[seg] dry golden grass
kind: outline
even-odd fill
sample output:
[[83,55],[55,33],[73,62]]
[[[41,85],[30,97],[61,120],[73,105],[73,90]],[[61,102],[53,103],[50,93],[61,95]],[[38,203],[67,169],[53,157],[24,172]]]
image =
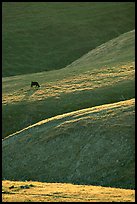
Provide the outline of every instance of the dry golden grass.
[[[135,192],[134,190],[126,189],[114,188],[97,186],[77,185],[70,184],[64,183],[45,183],[39,182],[25,181],[27,182],[13,181],[6,180],[2,182],[3,186],[2,202],[135,202]],[[20,186],[26,186],[26,185],[30,187],[27,189],[21,189]],[[14,188],[10,189],[11,186],[14,186]]]
[[[19,87],[17,90],[16,87],[17,87],[16,83],[12,85],[10,83],[8,88],[6,89],[10,91],[3,91],[2,99],[2,103],[4,104],[27,101],[33,101],[44,100],[50,97],[57,96],[55,97],[60,97],[61,93],[62,94],[74,93],[78,91],[92,90],[98,88],[109,86],[117,83],[123,81],[129,80],[133,80],[135,75],[135,63],[133,62],[128,64],[127,64],[110,68],[106,66],[92,71],[88,71],[84,73],[74,76],[68,77],[59,81],[59,80],[54,82],[48,83],[45,82],[41,84],[41,88],[36,90],[25,88],[23,82],[21,90],[19,84],[18,88]],[[44,73],[42,77],[41,75],[41,82],[43,77],[44,80],[45,75]],[[5,88],[5,84],[3,80],[4,86]]]

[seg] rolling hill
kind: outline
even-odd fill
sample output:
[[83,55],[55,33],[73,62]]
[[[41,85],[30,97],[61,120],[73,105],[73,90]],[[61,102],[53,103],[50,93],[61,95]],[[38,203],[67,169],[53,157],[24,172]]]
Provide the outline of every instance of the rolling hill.
[[59,2],[2,2],[2,53],[3,54],[2,61],[2,75],[6,77],[15,75],[33,73],[63,68],[76,60],[88,52],[94,49],[98,46],[126,32],[133,30],[135,26],[135,2]]
[[[135,2],[24,2],[2,2],[2,9],[2,89],[2,195],[2,202],[41,202],[45,201],[54,202],[84,201],[89,202],[134,202],[135,186],[135,29]],[[30,87],[31,81],[38,81],[40,88]]]
[[[3,126],[2,130],[3,134],[3,138],[26,127],[44,119],[76,110],[114,102],[130,99],[135,97],[135,57],[135,30],[123,34],[118,37],[103,44],[92,50],[68,66],[62,69],[45,72],[14,76],[12,77],[3,77],[2,82],[2,120]],[[30,82],[34,80],[39,81],[41,86],[40,89],[30,87]]]
[[124,101],[88,108],[49,118],[32,125],[3,139],[2,152],[3,161],[2,170],[2,178],[12,180],[29,180],[47,182],[58,182],[79,184],[98,185],[104,186],[135,189],[135,157],[135,117],[134,113],[135,109],[134,105],[135,101],[134,99]]

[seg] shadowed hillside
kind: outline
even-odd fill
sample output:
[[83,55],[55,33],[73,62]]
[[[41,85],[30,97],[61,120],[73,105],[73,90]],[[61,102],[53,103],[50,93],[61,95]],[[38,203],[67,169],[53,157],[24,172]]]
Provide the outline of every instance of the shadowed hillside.
[[[74,62],[69,66],[63,69],[46,72],[8,77],[4,77],[2,83],[2,101],[3,105],[2,110],[3,137],[8,136],[8,135],[39,121],[50,117],[80,109],[123,100],[133,98],[135,97],[135,62],[135,31],[133,30],[118,37],[98,47],[85,55],[81,58]],[[41,86],[40,89],[30,87],[30,82],[34,80],[38,80]]]
[[2,7],[2,51],[3,55],[2,60],[2,76],[9,76],[39,72],[62,68],[69,64],[91,50],[113,38],[117,37],[121,34],[134,29],[135,20],[135,4],[131,2],[81,2],[8,2],[3,2]]
[[[2,2],[2,9],[2,123],[2,202],[126,202],[135,202],[135,192],[135,2]],[[31,81],[40,83],[40,87],[31,87]]]
[[3,149],[2,154],[3,158],[2,173],[3,173],[2,177],[11,180],[31,180],[49,182],[67,182],[79,184],[86,184],[106,186],[125,188],[134,188],[134,171],[135,137],[134,126],[135,128],[134,113],[134,99],[124,101],[95,107],[81,110],[58,116],[41,121],[38,123],[24,129],[8,137],[3,140]]

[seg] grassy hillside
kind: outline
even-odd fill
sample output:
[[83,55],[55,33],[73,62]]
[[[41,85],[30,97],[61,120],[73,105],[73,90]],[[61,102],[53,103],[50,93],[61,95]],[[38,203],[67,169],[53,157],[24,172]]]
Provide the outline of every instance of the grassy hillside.
[[[135,44],[135,31],[133,30],[118,37],[98,47],[85,55],[81,58],[74,62],[69,66],[63,69],[46,72],[8,77],[4,77],[2,80],[2,111],[3,137],[8,135],[39,121],[47,118],[72,111],[103,104],[106,103],[110,103],[127,99],[134,98],[135,96],[135,86],[134,82],[135,74],[135,50],[134,52]],[[30,88],[30,82],[34,80],[38,81],[41,85],[40,89],[34,88]]]
[[25,74],[44,71],[48,70],[59,69],[64,67],[80,57],[84,54],[105,42],[135,28],[135,6],[134,2],[67,2],[2,2],[2,55],[2,73],[3,77],[21,74]]
[[3,162],[2,167],[2,178],[13,180],[29,180],[49,182],[56,182],[97,185],[106,186],[125,188],[129,188],[133,189],[135,186],[134,182],[135,176],[135,132],[134,99],[133,99],[105,105],[98,106],[69,113],[46,119],[24,129],[4,139],[2,149]]
[[[113,188],[109,188],[98,186],[94,186],[76,185],[63,183],[45,183],[28,181],[24,182],[10,181],[5,180],[7,181],[3,181],[3,185],[2,189],[3,189],[2,201],[5,202],[135,202],[135,191],[133,190],[125,189]],[[26,189],[22,189],[23,186],[29,187]],[[15,186],[12,189],[11,186]]]
[[111,66],[116,63],[120,65],[127,62],[134,61],[135,59],[135,30],[133,30],[119,36],[119,37],[113,39],[101,45],[89,52],[66,67],[69,69],[79,69],[79,71],[89,69],[90,66],[95,67],[99,69],[102,66]]

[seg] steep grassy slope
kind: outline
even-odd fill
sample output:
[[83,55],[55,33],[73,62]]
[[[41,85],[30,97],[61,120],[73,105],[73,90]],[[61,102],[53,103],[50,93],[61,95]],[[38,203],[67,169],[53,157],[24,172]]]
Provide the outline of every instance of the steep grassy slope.
[[[134,49],[135,45],[135,31],[131,31],[120,36],[98,47],[64,69],[34,74],[22,75],[11,77],[4,77],[2,83],[2,103],[3,101],[2,111],[3,137],[4,137],[38,121],[60,114],[72,111],[107,103],[109,103],[127,99],[134,98],[135,94],[135,87],[134,83],[135,67],[134,63],[135,57],[135,53]],[[30,88],[30,82],[34,80],[38,81],[41,85],[41,89]]]
[[[3,191],[2,200],[4,202],[54,202],[135,202],[135,192],[136,191],[127,189],[111,188],[98,186],[94,186],[76,185],[63,183],[47,183],[27,181],[25,182],[11,181],[7,181],[7,180],[2,182],[3,186],[2,187]],[[25,189],[22,189],[23,186],[29,188]],[[11,186],[15,186],[12,189]]]
[[126,32],[134,29],[135,17],[135,4],[132,2],[101,2],[48,2],[3,2],[2,7],[2,43],[3,53],[2,76],[9,76],[21,74],[25,74],[61,68],[64,67],[80,57],[84,54],[105,42]]
[[134,188],[135,171],[134,167],[135,139],[134,103],[134,99],[128,100],[81,110],[61,115],[41,121],[14,134],[8,137],[3,140],[3,149],[2,154],[3,158],[2,171],[2,177],[11,180],[31,180],[49,182],[67,182],[79,184],[86,184],[107,186],[125,188]]
[[75,61],[66,67],[69,68],[78,69],[82,71],[84,68],[84,70],[88,69],[91,65],[96,67],[97,68],[101,67],[102,66],[111,66],[116,63],[120,65],[120,64],[131,61],[132,59],[134,62],[135,58],[135,54],[134,56],[135,48],[135,30],[133,30],[118,36],[120,37],[111,40],[99,46],[83,56]]

